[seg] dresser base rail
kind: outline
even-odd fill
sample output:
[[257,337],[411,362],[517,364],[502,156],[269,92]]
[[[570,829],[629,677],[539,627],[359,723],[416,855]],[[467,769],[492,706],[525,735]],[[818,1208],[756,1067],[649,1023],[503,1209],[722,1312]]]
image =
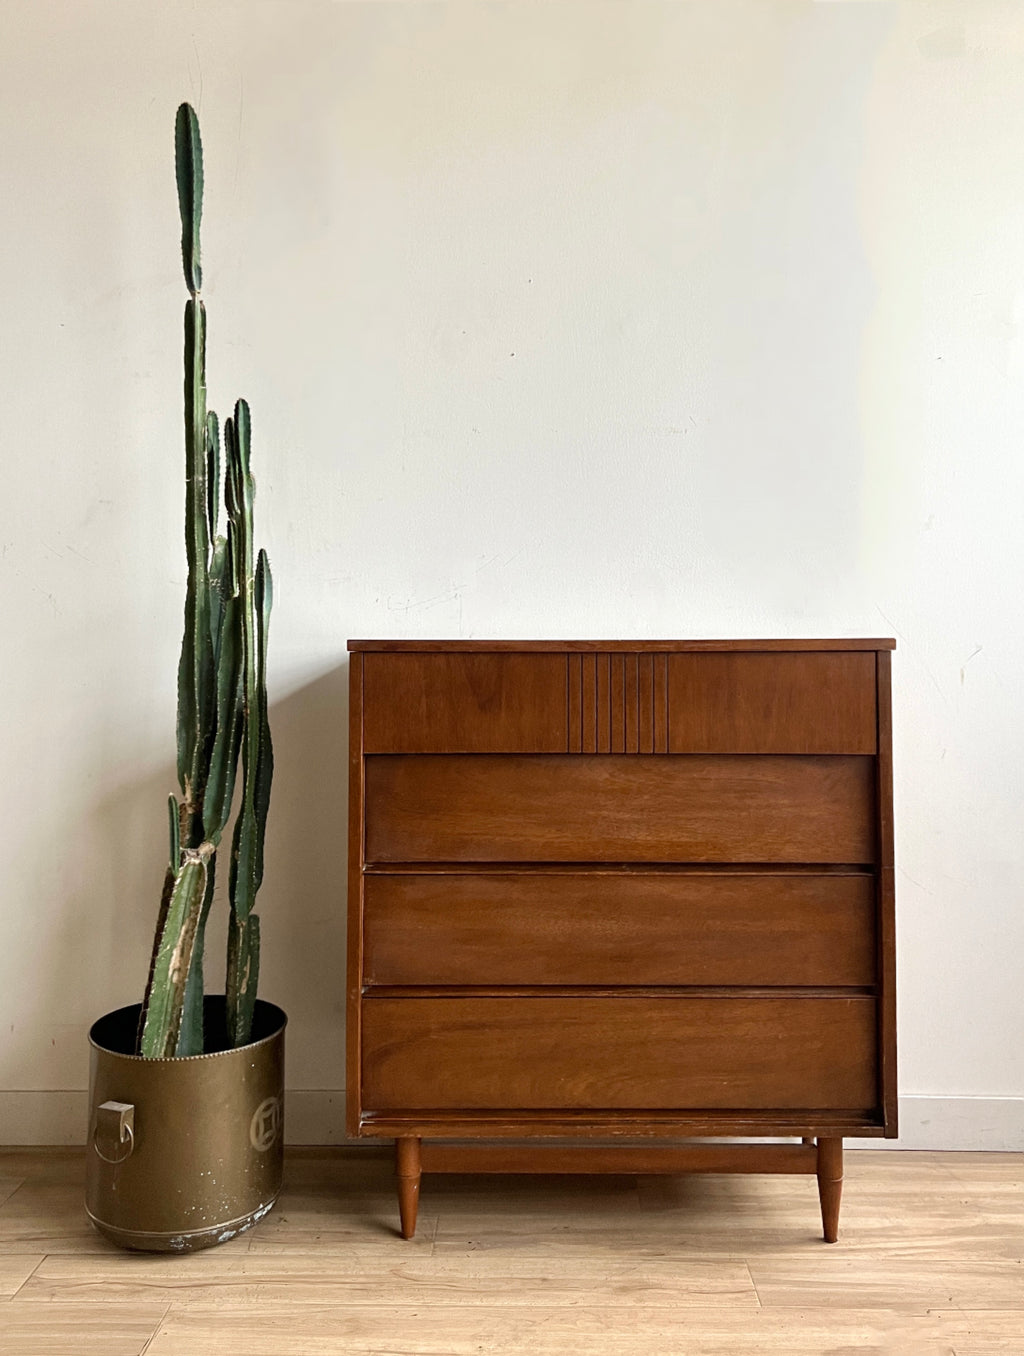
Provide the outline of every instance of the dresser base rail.
[[599,1174],[770,1173],[805,1174],[817,1177],[825,1242],[836,1242],[843,1173],[842,1137],[803,1138],[800,1144],[716,1144],[683,1146],[617,1146],[505,1145],[493,1143],[447,1143],[443,1141],[424,1141],[413,1135],[396,1139],[396,1157],[402,1237],[409,1239],[415,1234],[421,1173],[560,1174]]

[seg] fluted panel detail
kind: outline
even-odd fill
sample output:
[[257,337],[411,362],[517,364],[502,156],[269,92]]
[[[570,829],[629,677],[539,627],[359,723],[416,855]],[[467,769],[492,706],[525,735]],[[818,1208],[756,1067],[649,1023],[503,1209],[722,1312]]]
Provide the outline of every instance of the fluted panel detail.
[[597,753],[668,753],[668,676],[667,655],[634,653],[583,653],[568,655],[568,752]]

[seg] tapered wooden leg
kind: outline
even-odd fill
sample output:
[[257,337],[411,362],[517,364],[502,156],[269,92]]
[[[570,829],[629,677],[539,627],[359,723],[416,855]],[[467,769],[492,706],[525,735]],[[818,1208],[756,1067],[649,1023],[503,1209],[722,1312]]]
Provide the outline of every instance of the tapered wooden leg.
[[843,1174],[843,1146],[841,1137],[829,1137],[817,1139],[817,1177],[825,1242],[832,1243],[837,1241]]
[[396,1142],[396,1150],[399,1202],[402,1238],[409,1239],[414,1236],[417,1218],[421,1175],[421,1140],[417,1137],[401,1137]]

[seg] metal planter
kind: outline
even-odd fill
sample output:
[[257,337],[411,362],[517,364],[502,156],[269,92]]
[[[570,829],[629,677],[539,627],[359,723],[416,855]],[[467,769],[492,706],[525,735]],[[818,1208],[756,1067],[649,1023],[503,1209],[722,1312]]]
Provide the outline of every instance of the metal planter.
[[90,1111],[85,1202],[90,1220],[101,1234],[122,1247],[184,1253],[226,1241],[259,1221],[272,1207],[280,1191],[283,1162],[284,1045],[285,1013],[274,1005],[257,999],[251,1043],[238,1048],[217,1048],[225,1044],[224,997],[206,997],[204,1011],[207,1040],[214,1052],[196,1056],[150,1059],[134,1055],[141,1006],[133,1005],[102,1016],[91,1029]]

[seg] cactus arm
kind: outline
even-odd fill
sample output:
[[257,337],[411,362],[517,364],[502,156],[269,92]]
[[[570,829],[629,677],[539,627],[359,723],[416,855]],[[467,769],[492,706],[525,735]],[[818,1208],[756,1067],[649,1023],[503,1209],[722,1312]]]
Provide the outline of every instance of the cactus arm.
[[252,518],[254,487],[249,469],[250,419],[247,403],[238,401],[233,420],[225,423],[225,440],[228,451],[228,508],[236,534],[242,653],[242,797],[233,835],[229,893],[231,907],[226,984],[229,1031],[236,1045],[248,1041],[259,966],[259,924],[253,911],[263,872],[263,844],[272,770],[272,747],[270,743],[265,682],[266,641],[273,586],[265,552],[253,567]]
[[140,1010],[136,1041],[136,1053],[141,1053],[141,1044],[144,1025],[149,1007],[160,942],[165,929],[169,906],[175,883],[176,875],[174,868],[168,867],[165,873],[158,916],[150,958],[144,999]]
[[273,600],[273,580],[266,552],[261,549],[258,555],[255,578],[255,601],[257,632],[257,715],[259,732],[254,794],[254,808],[257,824],[255,870],[255,890],[259,890],[263,878],[264,846],[273,772],[273,747],[269,723],[266,678],[268,632]]
[[220,435],[217,414],[210,409],[206,414],[205,445],[207,462],[206,467],[206,486],[208,517],[208,528],[210,541],[216,539],[220,500]]
[[228,1038],[235,1047],[248,1043],[251,1038],[251,1029],[258,984],[260,953],[260,921],[257,914],[252,913],[242,922],[233,913],[229,920],[228,943],[227,1012]]
[[163,1058],[173,1056],[177,1046],[186,986],[206,885],[208,860],[213,850],[213,844],[205,843],[196,849],[184,848],[182,863],[173,883],[165,921],[158,943],[139,1050],[144,1057]]
[[178,867],[180,855],[180,808],[176,798],[172,793],[168,798],[169,844],[169,868],[172,874],[176,873]]
[[203,964],[206,928],[214,897],[216,869],[216,855],[211,855],[207,864],[207,874],[202,903],[185,988],[180,1031],[175,1051],[176,1056],[189,1056],[202,1054],[204,1050],[204,983]]
[[209,576],[210,580],[209,599],[209,621],[213,650],[215,671],[219,668],[223,620],[222,616],[225,602],[233,596],[232,568],[228,553],[228,542],[223,536],[217,536],[213,548]]
[[225,440],[228,451],[228,506],[234,528],[239,601],[242,679],[242,729],[241,752],[243,782],[242,799],[234,834],[229,890],[232,909],[243,923],[252,909],[256,891],[255,874],[257,824],[255,812],[255,796],[259,733],[256,664],[255,591],[252,522],[253,488],[249,467],[250,423],[248,407],[244,401],[236,403],[234,419],[225,422]]
[[183,836],[186,846],[196,847],[203,837],[201,817],[204,759],[212,732],[213,709],[212,702],[213,641],[210,634],[208,573],[211,536],[206,495],[210,451],[208,444],[216,428],[215,416],[212,429],[207,418],[205,371],[206,325],[205,310],[201,298],[200,236],[203,190],[203,156],[198,120],[188,103],[180,105],[175,120],[175,167],[182,232],[183,269],[189,296],[185,309],[185,338],[184,389],[186,460],[186,548],[188,564],[184,633],[179,671],[178,732],[178,777],[184,799]]
[[241,655],[238,640],[238,600],[231,598],[223,606],[217,677],[217,725],[204,801],[204,817],[211,840],[218,844],[229,817],[234,791],[242,730]]
[[183,103],[177,110],[175,126],[175,158],[177,187],[182,230],[182,258],[186,285],[193,296],[201,290],[202,280],[200,257],[200,230],[203,190],[203,161],[201,140],[197,116],[189,104]]
[[205,310],[200,299],[186,302],[185,329],[186,545],[188,564],[184,632],[179,670],[178,772],[185,805],[185,846],[196,847],[204,836],[201,815],[206,760],[213,735],[214,710],[213,691],[214,652],[210,626],[210,544],[206,490]]

